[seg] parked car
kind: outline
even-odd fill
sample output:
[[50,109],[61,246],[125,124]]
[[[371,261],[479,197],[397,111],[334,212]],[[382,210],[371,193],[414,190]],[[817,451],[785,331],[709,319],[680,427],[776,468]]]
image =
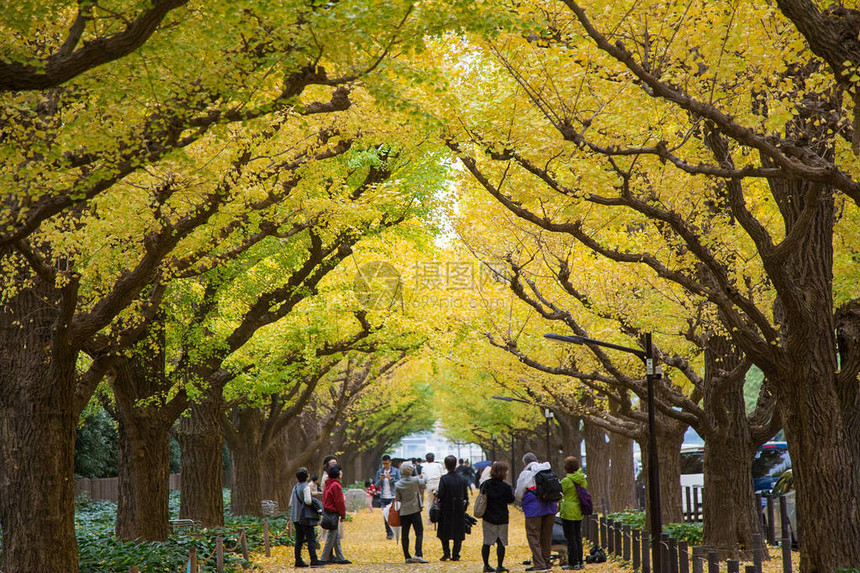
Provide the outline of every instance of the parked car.
[[[786,442],[768,442],[758,449],[754,459],[752,467],[753,481],[755,493],[760,493],[772,490],[780,476],[787,470],[791,469],[791,461],[788,452]],[[680,461],[682,496],[682,508],[684,512],[688,511],[684,487],[704,487],[703,467],[704,463],[704,445],[686,445],[681,448]]]
[[767,442],[758,450],[754,459],[752,468],[754,483],[754,489],[756,493],[771,491],[774,487],[781,475],[787,470],[791,469],[791,462],[786,442]]

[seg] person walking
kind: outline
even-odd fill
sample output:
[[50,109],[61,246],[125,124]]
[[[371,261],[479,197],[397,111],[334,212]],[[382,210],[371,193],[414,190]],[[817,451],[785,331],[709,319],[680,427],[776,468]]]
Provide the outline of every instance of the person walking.
[[561,480],[563,495],[561,503],[560,512],[564,534],[568,545],[568,564],[561,568],[568,570],[583,570],[582,521],[583,517],[581,505],[576,485],[587,488],[587,480],[581,468],[578,458],[570,456],[563,459],[563,464],[566,475]]
[[[497,461],[490,467],[490,477],[480,487],[480,493],[486,495],[487,501],[482,523],[483,535],[482,556],[484,564],[484,572],[504,573],[509,570],[503,566],[505,549],[508,544],[509,506],[515,499],[513,488],[506,482],[509,466],[506,462]],[[492,568],[489,563],[490,549],[494,543],[496,547],[497,567]]]
[[[341,482],[342,472],[340,465],[334,464],[328,468],[328,478],[325,483],[325,488],[323,494],[323,507],[326,512],[337,513],[339,517],[339,525],[345,521],[346,512],[345,501]],[[324,563],[339,564],[349,564],[352,562],[344,558],[341,547],[341,536],[338,528],[328,531],[321,559]]]
[[[395,502],[400,502],[401,539],[402,549],[406,563],[428,563],[423,557],[423,523],[421,514],[424,485],[424,479],[414,474],[414,467],[409,461],[400,465],[401,479],[395,483]],[[414,557],[409,554],[409,534],[410,526],[415,530],[415,552]]]
[[443,466],[439,462],[435,462],[435,454],[429,451],[425,456],[426,462],[423,466],[422,474],[425,479],[426,483],[425,491],[427,495],[426,505],[430,504],[438,489],[440,480],[444,472]]
[[[316,551],[315,525],[319,519],[313,506],[313,498],[311,494],[309,483],[309,474],[307,468],[301,467],[296,472],[297,483],[294,487],[291,494],[291,520],[294,524],[295,536],[294,545],[295,567],[299,568],[306,567],[319,567],[324,566],[324,562],[318,559]],[[302,559],[302,545],[307,545],[310,561],[310,565]]]
[[551,470],[550,462],[538,463],[536,455],[530,452],[523,456],[522,461],[525,467],[518,478],[515,494],[516,500],[521,502],[522,508],[524,513],[527,539],[532,553],[532,566],[525,571],[544,572],[552,572],[550,561],[554,519],[558,505],[555,501],[547,502],[543,501],[537,497],[535,475],[539,472],[545,470]]
[[[395,493],[395,484],[401,477],[398,469],[392,466],[391,457],[387,454],[382,457],[382,466],[377,472],[375,482],[377,487],[380,491],[381,506],[384,508],[394,501]],[[383,516],[387,537],[387,539],[394,539],[394,533],[384,516]]]
[[[443,552],[442,561],[459,561],[462,542],[465,538],[465,513],[468,502],[468,485],[461,475],[456,472],[457,458],[449,454],[444,460],[447,473],[441,477],[436,495],[439,501],[440,514],[437,531],[437,537],[441,540]],[[453,548],[450,546],[453,541]]]

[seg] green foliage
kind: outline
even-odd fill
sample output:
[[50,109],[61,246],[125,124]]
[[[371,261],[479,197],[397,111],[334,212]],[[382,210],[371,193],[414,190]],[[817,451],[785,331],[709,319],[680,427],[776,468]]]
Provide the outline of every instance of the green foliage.
[[[689,546],[700,545],[703,539],[703,523],[670,523],[663,526],[663,532],[680,541],[686,541]],[[637,529],[646,529],[646,512],[635,510],[624,510],[626,511],[609,514],[607,517],[622,525],[627,525]]]
[[75,446],[75,476],[91,478],[116,477],[117,473],[118,435],[116,424],[102,408],[83,417],[77,431]]
[[[174,573],[182,569],[188,558],[190,547],[195,546],[201,562],[214,551],[216,536],[223,536],[225,547],[232,548],[238,544],[241,530],[245,531],[250,553],[263,551],[263,518],[225,514],[225,527],[188,531],[172,534],[167,541],[139,543],[116,539],[113,534],[116,515],[116,504],[106,501],[93,501],[82,498],[77,500],[75,521],[80,555],[79,562],[82,573],[92,572],[125,571],[136,565],[142,572]],[[292,545],[292,538],[286,536],[288,516],[267,517],[270,529],[270,540],[273,545]],[[238,553],[225,553],[225,564],[228,571],[237,571],[249,564]],[[179,492],[171,492],[170,513],[173,518],[178,517],[179,501]],[[201,571],[215,571],[213,558]],[[225,506],[229,501],[229,491],[225,489]]]

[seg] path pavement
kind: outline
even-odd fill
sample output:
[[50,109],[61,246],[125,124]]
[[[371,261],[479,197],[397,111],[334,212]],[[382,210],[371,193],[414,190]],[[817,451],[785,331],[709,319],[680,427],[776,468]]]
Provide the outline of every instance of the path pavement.
[[[470,572],[478,573],[482,571],[480,522],[464,543],[460,563],[440,562],[441,548],[432,526],[425,525],[424,544],[424,557],[431,562],[427,564],[405,564],[399,541],[386,540],[380,509],[375,509],[372,514],[364,510],[352,515],[354,520],[346,525],[343,547],[344,555],[352,561],[353,565],[331,565],[314,571],[335,571],[346,573],[406,572],[411,573],[449,573]],[[512,521],[509,533],[511,544],[507,549],[505,564],[512,573],[522,573],[527,566],[521,563],[531,556],[526,542],[522,513],[512,509]],[[293,571],[293,547],[273,548],[272,557],[258,556],[255,561],[264,573]],[[630,570],[613,563],[586,566],[585,573],[630,573]],[[491,564],[495,565],[495,549],[491,553]],[[410,535],[410,544],[414,549],[414,535]],[[562,569],[556,564],[554,571],[560,573]]]

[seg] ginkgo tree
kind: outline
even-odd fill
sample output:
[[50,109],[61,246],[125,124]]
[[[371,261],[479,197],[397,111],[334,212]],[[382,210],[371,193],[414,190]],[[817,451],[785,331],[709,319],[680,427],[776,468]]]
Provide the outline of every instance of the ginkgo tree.
[[[450,137],[470,142],[457,150],[470,174],[509,212],[549,233],[557,233],[596,255],[655,280],[667,281],[699,302],[744,358],[760,367],[771,386],[795,466],[799,513],[805,517],[800,566],[802,571],[828,571],[860,564],[860,550],[848,540],[858,535],[860,520],[852,509],[860,487],[856,474],[843,469],[857,464],[858,384],[856,288],[834,293],[834,261],[839,247],[856,253],[856,241],[835,245],[838,223],[855,217],[857,194],[852,70],[857,68],[856,11],[835,6],[822,12],[816,3],[785,0],[774,4],[654,2],[527,2],[518,6],[526,29],[490,42],[468,45],[475,53],[460,63],[479,62],[495,83],[478,87],[448,110],[458,118]],[[837,508],[837,515],[821,515],[822,504]],[[847,40],[830,44],[824,38],[838,36]]]
[[[3,530],[2,570],[23,571],[44,568],[67,571],[77,570],[72,498],[72,450],[76,420],[102,372],[95,368],[77,381],[74,368],[82,348],[97,354],[104,331],[121,315],[142,311],[155,313],[159,288],[147,289],[166,269],[171,253],[199,250],[191,236],[211,223],[230,226],[253,201],[253,193],[230,191],[233,183],[261,163],[250,150],[282,128],[305,134],[301,118],[349,109],[354,83],[379,67],[395,48],[400,55],[421,48],[424,35],[469,20],[470,2],[445,3],[450,10],[428,11],[410,2],[295,2],[272,4],[251,1],[242,5],[210,3],[163,12],[160,27],[139,49],[66,77],[50,80],[43,90],[2,92],[2,107],[4,208],[0,212],[0,254],[3,273],[0,407],[4,422],[0,431],[0,520]],[[11,40],[4,48],[3,63],[52,68],[51,54],[79,56],[104,45],[96,36],[120,41],[133,7],[70,3],[51,5],[21,2],[3,15],[2,28]],[[217,241],[219,232],[210,227],[196,239]],[[174,4],[158,2],[142,8],[140,13]],[[130,225],[128,230],[115,227],[124,217]],[[97,240],[83,232],[83,225],[94,230]],[[128,240],[132,228],[139,234]]]

